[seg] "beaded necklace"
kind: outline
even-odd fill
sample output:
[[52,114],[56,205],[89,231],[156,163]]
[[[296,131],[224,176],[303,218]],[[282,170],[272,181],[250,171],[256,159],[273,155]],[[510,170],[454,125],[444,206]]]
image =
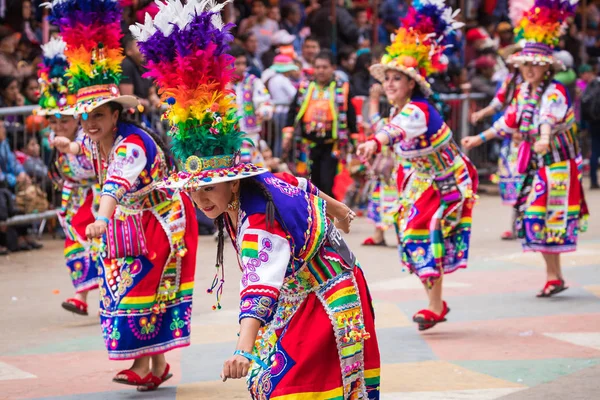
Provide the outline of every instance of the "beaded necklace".
[[[524,135],[529,135],[534,128],[533,121],[533,117],[535,110],[544,91],[547,86],[544,81],[537,86],[537,87],[532,97],[529,92],[531,87],[529,83],[527,87],[526,93],[523,93],[524,104],[520,124],[520,132]],[[527,136],[525,138],[527,141]]]

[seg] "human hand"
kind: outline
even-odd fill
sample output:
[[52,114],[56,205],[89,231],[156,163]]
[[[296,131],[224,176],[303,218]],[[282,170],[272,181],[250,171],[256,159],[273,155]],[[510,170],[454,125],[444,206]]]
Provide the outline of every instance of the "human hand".
[[370,87],[369,92],[369,99],[372,101],[379,101],[380,97],[383,95],[384,91],[383,87],[380,83],[375,83]]
[[546,140],[540,139],[534,143],[534,151],[539,154],[542,155],[546,154],[549,150],[550,148],[550,144],[548,140]]
[[51,143],[49,144],[52,146],[62,153],[67,153],[69,149],[71,142],[67,137],[61,136],[55,136]]
[[377,143],[373,140],[369,140],[366,142],[358,145],[356,153],[359,158],[363,160],[369,160],[375,153],[377,149]]
[[31,178],[25,172],[21,172],[16,179],[18,184],[19,183],[31,184]]
[[464,137],[461,141],[462,146],[467,150],[480,146],[482,143],[481,137],[477,136],[467,136],[469,137]]
[[224,362],[223,368],[222,372],[220,376],[224,383],[228,379],[239,379],[243,377],[247,376],[250,366],[250,361],[246,358],[240,355],[235,355],[230,358]]
[[471,123],[473,124],[477,124],[480,120],[484,118],[484,113],[482,109],[471,114]]
[[97,220],[93,223],[88,225],[85,232],[87,238],[92,239],[101,237],[105,232],[107,228],[107,226],[106,222],[99,220]]

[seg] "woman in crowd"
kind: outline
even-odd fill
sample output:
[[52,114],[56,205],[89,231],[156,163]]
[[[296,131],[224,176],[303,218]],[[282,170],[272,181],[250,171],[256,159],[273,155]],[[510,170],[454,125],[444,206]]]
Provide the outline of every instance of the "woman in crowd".
[[[429,298],[428,308],[419,311],[412,317],[422,331],[446,320],[449,309],[442,299],[442,285],[444,275],[466,267],[469,248],[472,208],[475,202],[475,194],[477,187],[477,171],[453,140],[452,133],[434,106],[426,100],[431,91],[427,78],[428,74],[442,72],[446,66],[443,55],[445,39],[456,28],[463,25],[453,20],[456,15],[440,2],[429,0],[420,2],[410,9],[381,62],[371,67],[371,74],[382,83],[388,100],[395,107],[387,122],[365,143],[358,146],[357,154],[367,160],[374,154],[382,151],[383,146],[393,146],[398,156],[409,164],[412,171],[405,177],[401,187],[397,227],[402,263],[421,279]],[[372,119],[376,123],[379,116],[373,114]]]
[[[51,3],[50,18],[60,26],[61,33],[67,45],[66,54],[70,63],[71,85],[77,92],[77,101],[74,107],[86,136],[83,143],[70,141],[65,137],[55,139],[55,146],[59,151],[76,155],[87,153],[102,189],[96,220],[85,228],[85,235],[90,238],[102,238],[102,254],[99,258],[99,275],[101,324],[109,358],[113,360],[134,360],[131,367],[118,373],[112,380],[118,383],[137,386],[139,390],[154,390],[172,376],[165,352],[190,344],[191,313],[198,234],[194,208],[188,194],[172,194],[154,190],[155,184],[163,180],[171,169],[170,157],[164,146],[154,135],[140,127],[123,119],[123,112],[139,104],[134,96],[121,96],[118,87],[123,50],[120,46],[120,11],[117,0],[96,1],[58,0]],[[95,16],[85,25],[77,18],[84,10]]]
[[519,172],[524,173],[524,180],[515,207],[518,214],[516,224],[518,237],[523,239],[523,250],[542,253],[546,266],[547,282],[537,297],[549,297],[566,290],[560,262],[560,253],[576,251],[577,236],[588,213],[583,194],[580,169],[580,154],[573,108],[565,86],[553,80],[554,72],[563,69],[562,63],[553,56],[552,49],[558,42],[563,22],[574,13],[574,5],[568,0],[537,0],[532,7],[524,16],[517,28],[518,34],[527,40],[523,50],[512,57],[511,62],[518,65],[524,82],[519,85],[517,94],[503,116],[488,130],[476,136],[464,138],[463,145],[468,149],[479,145],[503,132],[520,134],[523,138],[519,151],[518,162]]
[[[290,185],[257,166],[240,162],[239,157],[243,136],[239,129],[234,99],[226,91],[232,72],[233,57],[224,52],[232,38],[218,19],[219,5],[207,10],[199,9],[197,1],[190,1],[190,8],[179,11],[169,4],[156,17],[153,26],[144,25],[134,29],[151,74],[171,105],[167,115],[173,126],[172,150],[176,158],[185,166],[185,170],[171,175],[164,185],[168,190],[190,191],[195,203],[208,217],[216,219],[218,227],[217,274],[210,290],[217,294],[217,309],[224,281],[223,260],[225,228],[231,237],[242,272],[240,288],[239,339],[233,355],[224,363],[222,380],[247,376],[250,393],[255,400],[281,397],[379,399],[379,355],[370,298],[362,271],[334,225],[327,218],[328,213],[346,222],[354,216],[348,208],[334,201],[326,203],[318,195],[318,190],[305,180]],[[177,43],[187,49],[184,61],[158,49],[168,49]],[[180,31],[172,30],[162,14],[175,14],[183,27]]]
[[[71,280],[76,294],[62,303],[64,309],[79,315],[88,315],[87,295],[89,291],[98,288],[97,253],[92,251],[85,233],[86,227],[95,221],[99,197],[99,188],[93,166],[85,154],[74,155],[53,150],[50,172],[53,181],[61,190],[61,201],[58,217],[65,235],[64,253]],[[53,38],[50,42],[42,46],[43,54],[43,63],[39,71],[39,81],[41,85],[40,107],[35,113],[48,119],[52,137],[64,138],[70,142],[76,142],[81,146],[84,139],[83,131],[79,127],[79,122],[74,116],[75,97],[67,88],[65,74],[69,64],[64,53],[66,44],[61,38]],[[57,143],[65,140],[59,138]]]

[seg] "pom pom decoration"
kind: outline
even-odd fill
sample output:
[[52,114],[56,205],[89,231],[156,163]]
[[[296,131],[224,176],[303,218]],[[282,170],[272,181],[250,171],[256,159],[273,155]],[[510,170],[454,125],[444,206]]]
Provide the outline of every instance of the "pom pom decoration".
[[518,41],[523,39],[527,42],[534,42],[543,44],[554,48],[558,43],[560,37],[563,33],[566,22],[566,20],[574,14],[578,0],[535,0],[530,9],[525,12],[519,22],[516,26],[515,31],[516,36],[515,40]]
[[39,115],[43,115],[47,113],[54,114],[58,107],[63,108],[74,104],[74,98],[70,94],[66,84],[66,79],[65,75],[68,68],[68,63],[65,54],[66,43],[60,38],[53,38],[47,43],[41,46],[43,55],[43,59],[38,70],[38,81],[40,85],[40,97],[39,104],[41,108],[35,112]]
[[155,81],[162,99],[170,106],[164,117],[171,121],[172,152],[182,165],[191,157],[211,157],[218,154],[235,154],[241,146],[243,133],[239,131],[236,101],[232,91],[227,89],[232,77],[234,58],[227,53],[234,36],[230,32],[231,24],[223,25],[219,13],[227,2],[218,4],[213,0],[189,0],[185,6],[178,0],[156,1],[159,11],[153,20],[147,13],[144,24],[136,24],[130,28],[146,61],[147,72],[145,76]]
[[49,22],[58,26],[64,41],[68,44],[64,53],[69,61],[68,76],[70,90],[76,93],[79,89],[97,85],[119,84],[121,77],[121,64],[124,58],[120,42],[121,36],[121,16],[122,12],[118,0],[56,0],[42,4],[49,9]]

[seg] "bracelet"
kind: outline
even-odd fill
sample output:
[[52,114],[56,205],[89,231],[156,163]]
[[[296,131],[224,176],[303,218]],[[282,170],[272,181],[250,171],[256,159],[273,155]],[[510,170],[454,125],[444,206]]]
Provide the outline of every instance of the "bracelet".
[[487,142],[487,138],[486,138],[484,133],[483,132],[481,133],[477,136],[481,139],[482,143],[483,143]]
[[102,216],[98,216],[96,219],[96,221],[100,221],[104,222],[108,227],[110,220],[107,218]]
[[373,135],[369,137],[368,140],[373,141],[377,144],[376,154],[378,154],[381,152],[382,148],[382,143],[377,139],[375,135]]
[[261,367],[266,370],[268,367],[260,358],[250,353],[240,350],[236,350],[233,355],[239,355],[244,357],[250,361],[254,361],[255,362]]

